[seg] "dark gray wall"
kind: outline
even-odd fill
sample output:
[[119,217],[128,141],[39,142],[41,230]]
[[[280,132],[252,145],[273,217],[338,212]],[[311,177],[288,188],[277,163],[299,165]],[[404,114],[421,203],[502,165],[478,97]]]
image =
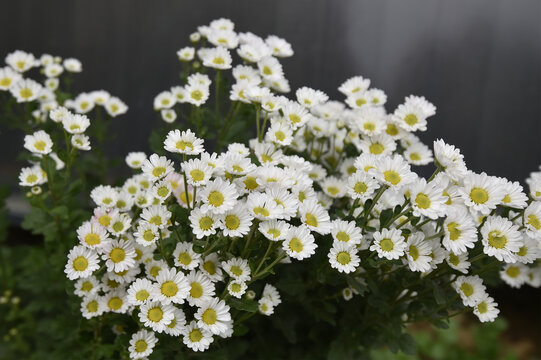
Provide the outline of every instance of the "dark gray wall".
[[[129,114],[116,120],[115,131],[119,132],[115,150],[125,153],[135,149],[134,144],[145,149],[148,131],[157,121],[151,107],[154,95],[176,83],[179,65],[174,52],[187,44],[187,36],[196,26],[222,16],[232,18],[239,31],[251,31],[259,35],[276,34],[290,40],[296,52],[295,56],[284,61],[284,68],[293,88],[306,84],[327,91],[333,98],[342,99],[335,89],[345,78],[358,74],[371,78],[374,86],[384,89],[389,95],[388,109],[392,109],[408,94],[424,95],[438,107],[438,114],[430,120],[429,131],[421,135],[427,143],[440,136],[461,148],[469,166],[474,170],[521,180],[541,163],[541,0],[419,0],[357,1],[351,0],[303,1],[297,0],[263,1],[257,0],[186,1],[158,0],[28,1],[18,0],[2,2],[0,17],[0,55],[18,48],[39,54],[43,52],[76,57],[83,61],[84,71],[77,79],[78,90],[106,89],[125,100],[130,106]],[[17,167],[11,158],[22,147],[22,139],[14,139],[3,132],[0,147],[2,173]]]

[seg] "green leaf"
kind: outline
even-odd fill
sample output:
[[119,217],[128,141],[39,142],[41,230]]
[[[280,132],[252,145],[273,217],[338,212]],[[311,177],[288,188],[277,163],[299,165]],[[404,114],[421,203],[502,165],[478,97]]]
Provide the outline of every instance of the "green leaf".
[[250,312],[254,312],[258,311],[258,303],[254,301],[245,299],[241,299],[229,298],[227,301],[228,304],[235,309]]
[[393,210],[391,209],[384,209],[380,214],[380,228],[384,228],[392,218],[393,216]]
[[409,355],[414,355],[415,353],[415,344],[414,340],[412,336],[406,333],[401,335],[398,341],[399,346],[401,351]]

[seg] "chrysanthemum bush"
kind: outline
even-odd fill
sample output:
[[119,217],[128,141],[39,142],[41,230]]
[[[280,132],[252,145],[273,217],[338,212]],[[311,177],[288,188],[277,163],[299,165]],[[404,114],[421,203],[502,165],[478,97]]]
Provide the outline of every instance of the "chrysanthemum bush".
[[[140,359],[185,358],[200,352],[228,358],[251,356],[262,358],[351,358],[366,355],[369,348],[386,345],[393,351],[412,352],[413,340],[405,331],[408,324],[424,320],[444,328],[450,317],[472,311],[482,322],[493,321],[500,312],[487,287],[501,280],[513,287],[541,285],[540,249],[541,233],[541,172],[530,174],[527,191],[517,182],[468,170],[460,150],[438,139],[430,149],[414,133],[426,130],[428,119],[436,114],[436,107],[423,97],[410,95],[393,112],[386,112],[386,93],[371,86],[370,80],[356,75],[338,87],[346,101],[331,101],[325,93],[308,87],[298,88],[292,96],[280,60],[294,54],[290,44],[282,38],[235,32],[233,22],[219,18],[190,35],[191,44],[176,53],[183,66],[179,82],[156,96],[152,105],[165,123],[150,136],[154,153],[132,152],[124,158],[134,174],[121,182],[96,186],[90,192],[92,213],[78,223],[66,241],[72,241],[63,272],[73,283],[68,287],[91,331],[86,344],[102,350],[92,356]],[[31,187],[31,203],[54,218],[56,207],[49,210],[40,203],[55,200],[54,158],[71,166],[77,153],[91,149],[85,131],[94,122],[86,110],[98,103],[98,92],[45,106],[42,102],[36,116],[56,132],[64,131],[66,149],[56,150],[60,144],[45,131],[39,130],[25,137],[25,147],[37,163],[21,171],[21,186]],[[10,91],[17,100],[29,80],[18,80],[17,61],[1,73],[14,79]],[[427,180],[413,171],[411,166],[430,166],[435,171]],[[67,203],[68,214],[80,208]],[[64,187],[73,181],[66,176]]]

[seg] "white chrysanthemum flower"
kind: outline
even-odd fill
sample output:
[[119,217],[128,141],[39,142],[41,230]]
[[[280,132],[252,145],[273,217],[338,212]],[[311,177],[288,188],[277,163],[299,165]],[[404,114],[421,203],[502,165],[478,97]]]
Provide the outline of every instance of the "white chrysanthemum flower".
[[119,236],[125,233],[130,228],[132,219],[127,213],[117,213],[111,218],[111,222],[107,229],[112,235]]
[[192,47],[184,47],[177,51],[177,55],[179,60],[182,61],[189,61],[193,60],[195,53],[195,49]]
[[77,296],[82,297],[93,295],[98,293],[101,288],[99,281],[97,280],[95,276],[90,276],[86,278],[81,278],[75,283],[74,288],[74,292]]
[[351,126],[358,129],[361,133],[367,136],[375,136],[381,134],[385,130],[386,126],[385,117],[385,113],[380,110],[382,108],[375,108],[372,107],[368,108],[363,108],[351,113],[352,115],[350,119]]
[[127,294],[121,289],[119,290],[114,290],[107,293],[100,299],[102,304],[101,306],[104,308],[104,311],[117,313],[122,314],[127,312],[129,308],[129,304],[127,301]]
[[75,280],[81,278],[86,278],[92,275],[93,272],[100,268],[98,254],[94,250],[81,246],[76,246],[71,249],[68,255],[68,260],[64,270],[67,276],[71,280]]
[[212,333],[206,329],[200,328],[194,319],[190,324],[185,327],[183,333],[183,342],[187,347],[196,352],[200,351],[204,351],[208,349],[210,345],[213,341]]
[[[273,199],[276,204],[278,212],[276,218],[288,220],[296,215],[299,204],[299,202],[286,188],[279,185],[275,183],[268,183],[266,188],[265,193]],[[286,184],[280,183],[284,186]]]
[[132,283],[127,290],[127,300],[129,304],[135,306],[139,306],[151,300],[151,295],[154,285],[150,280],[143,278],[138,278]]
[[446,174],[454,180],[459,181],[467,175],[467,168],[462,155],[459,149],[452,145],[446,144],[441,138],[433,142],[434,150],[434,154],[436,159],[438,163]]
[[187,280],[182,272],[178,271],[174,268],[169,269],[163,269],[156,278],[156,284],[154,284],[152,293],[151,294],[153,301],[158,301],[166,305],[171,303],[182,304],[188,295],[190,290],[190,287]]
[[215,294],[215,286],[203,272],[193,270],[185,277],[189,287],[189,290],[187,300],[190,306],[195,306],[199,307],[202,306],[213,298]]
[[93,91],[89,94],[92,96],[94,103],[99,105],[104,106],[111,97],[111,96],[108,91],[102,90],[95,90],[97,91]]
[[31,167],[22,168],[19,177],[20,182],[19,183],[20,186],[34,186],[42,184],[47,181],[46,174],[44,179],[43,170],[39,166],[35,166]]
[[359,265],[360,259],[357,254],[357,250],[355,246],[346,242],[335,241],[328,254],[329,262],[331,267],[336,269],[342,273],[349,273],[354,272]]
[[464,201],[465,205],[476,211],[478,211],[485,215],[498,206],[504,196],[504,190],[497,178],[489,176],[485,173],[478,174],[472,173],[463,178],[463,187],[459,188],[460,194]]
[[416,178],[416,174],[411,171],[410,166],[401,155],[395,155],[392,157],[381,157],[378,161],[375,169],[370,169],[368,174],[373,176],[382,183],[385,184],[393,189],[398,190],[404,186],[412,183]]
[[532,268],[533,267],[528,268],[527,275],[528,275],[527,284],[535,288],[539,288],[541,285],[541,267],[537,266]]
[[424,216],[434,220],[439,218],[445,216],[447,209],[445,202],[448,200],[442,196],[443,189],[442,189],[436,184],[432,182],[427,183],[425,179],[421,178],[410,187],[410,193],[411,203],[413,210],[413,214],[416,216]]
[[291,101],[283,105],[281,110],[287,123],[291,126],[292,130],[295,130],[301,127],[308,122],[308,121],[312,116],[303,106],[295,102]]
[[524,214],[524,225],[526,229],[527,234],[536,239],[541,240],[541,201],[534,201],[525,209]]
[[271,121],[271,126],[267,131],[265,137],[266,141],[273,142],[282,146],[286,146],[290,145],[293,140],[293,131],[288,123],[283,122],[279,121]]
[[522,209],[526,207],[528,198],[519,182],[512,182],[504,178],[501,178],[501,181],[504,188],[504,196],[501,201],[502,205],[513,208],[518,209]]
[[204,66],[209,67],[220,70],[229,69],[231,68],[232,58],[230,53],[225,47],[219,46],[215,48],[206,48],[198,50],[197,54],[201,59]]
[[150,191],[151,193],[154,197],[156,199],[161,203],[162,203],[171,195],[172,191],[172,185],[166,178],[154,183]]
[[135,241],[143,246],[151,246],[156,243],[156,242],[160,237],[159,228],[155,225],[146,221],[140,221],[137,227],[135,232],[133,234]]
[[198,107],[204,104],[208,100],[210,93],[208,85],[205,85],[197,83],[186,85],[187,102]]
[[142,329],[141,330],[133,334],[129,342],[130,346],[128,348],[130,359],[144,359],[152,353],[154,348],[158,341],[153,332]]
[[366,173],[362,171],[357,171],[352,175],[348,177],[346,188],[348,195],[353,199],[365,200],[372,197],[375,191],[379,186],[378,182],[371,176]]
[[172,336],[177,337],[181,335],[183,331],[186,324],[186,317],[184,313],[181,309],[175,307],[173,310],[173,314],[174,316],[170,323],[164,328],[164,333]]
[[52,63],[47,65],[46,65],[43,70],[44,75],[48,78],[52,78],[60,76],[64,70],[64,69],[60,64]]
[[163,120],[168,123],[172,123],[177,119],[177,115],[174,109],[163,109],[161,110],[160,111],[160,115]]
[[365,137],[359,141],[358,147],[363,153],[376,155],[379,156],[390,156],[396,149],[396,144],[394,140],[389,136],[385,134],[380,134],[370,137]]
[[175,266],[177,266],[185,270],[192,270],[199,266],[201,258],[201,254],[195,252],[191,243],[183,242],[178,242],[173,253],[174,262]]
[[384,257],[390,260],[397,259],[403,255],[407,247],[407,245],[402,235],[400,230],[394,229],[382,229],[381,231],[377,231],[373,233],[374,242],[370,247],[370,251],[377,251],[379,257]]
[[274,57],[270,56],[265,57],[258,61],[257,65],[259,70],[259,74],[265,79],[271,81],[282,78],[284,74],[281,63]]
[[190,155],[195,155],[199,154],[204,151],[203,144],[203,140],[196,137],[194,133],[189,129],[188,130],[180,132],[180,130],[171,130],[168,134],[166,139],[164,142],[164,149],[170,152],[183,154]]
[[121,115],[127,112],[128,108],[126,104],[119,99],[115,97],[111,97],[105,104],[105,108],[107,112],[111,117],[115,117],[119,115]]
[[174,309],[175,309],[173,305],[166,305],[156,301],[150,301],[140,306],[139,319],[145,326],[150,328],[155,331],[160,333],[164,331],[168,324],[173,320],[174,316]]
[[247,260],[240,258],[233,258],[229,260],[221,263],[223,269],[229,276],[238,281],[249,281],[251,276],[251,271],[249,266]]
[[504,261],[508,263],[513,263],[517,260],[515,253],[519,251],[523,243],[522,240],[522,236],[517,226],[510,221],[499,216],[489,216],[486,220],[480,231],[484,248],[483,250],[487,255],[496,257],[499,261]]
[[36,60],[33,54],[25,52],[20,50],[17,50],[8,54],[5,59],[6,64],[7,64],[16,71],[20,73],[23,73],[36,66],[39,64]]
[[143,165],[144,163],[147,158],[145,153],[143,152],[131,152],[126,156],[125,161],[128,166],[133,169],[140,169]]
[[353,109],[364,109],[370,106],[370,99],[367,92],[357,92],[350,95],[346,98],[345,103]]
[[182,170],[186,175],[187,181],[190,185],[197,186],[205,185],[210,179],[213,173],[213,168],[204,161],[200,159],[191,159],[181,164]]
[[223,301],[218,298],[215,298],[200,306],[194,316],[198,321],[197,325],[201,328],[207,330],[213,334],[218,335],[226,332],[230,326],[231,316],[229,310],[229,306]]
[[338,89],[341,93],[347,96],[352,95],[356,93],[362,93],[369,89],[370,83],[370,79],[364,78],[361,76],[356,76],[346,80],[344,83],[342,83]]
[[274,312],[274,305],[271,299],[270,299],[266,297],[262,297],[258,302],[258,309],[261,314],[268,316],[272,315]]
[[360,244],[362,240],[362,236],[361,229],[357,227],[354,221],[347,222],[342,220],[337,219],[332,221],[331,234],[336,244],[340,242],[355,246]]
[[432,152],[426,144],[419,143],[415,143],[417,144],[413,144],[405,150],[403,155],[410,164],[415,165],[426,165],[433,162],[433,157]]
[[444,234],[445,234],[442,242],[443,246],[448,250],[456,254],[462,254],[467,252],[469,248],[473,248],[478,239],[476,225],[469,212],[463,206],[459,206],[455,207],[449,207],[447,216],[443,224]]
[[481,279],[478,275],[472,276],[459,276],[452,285],[460,296],[465,306],[474,306],[478,304],[482,301],[484,297],[486,288]]
[[258,230],[268,239],[272,241],[276,241],[285,240],[287,236],[290,226],[287,222],[280,220],[272,219],[274,220],[263,221],[259,223]]
[[431,256],[432,249],[429,242],[425,241],[425,235],[421,232],[417,232],[410,235],[407,240],[406,245],[405,254],[406,256],[404,260],[408,265],[411,271],[418,272],[428,272],[431,268],[430,263],[432,260]]
[[78,135],[73,135],[71,138],[71,143],[73,147],[78,149],[80,150],[87,151],[91,150],[90,140],[89,137],[83,134],[76,134]]
[[354,166],[360,171],[364,173],[368,174],[371,169],[377,169],[378,164],[379,160],[379,156],[372,154],[366,153],[362,153],[364,154],[359,155],[355,160]]
[[245,175],[255,170],[256,166],[251,163],[250,159],[240,154],[232,153],[227,153],[222,156],[222,165],[228,177],[232,175],[238,176]]
[[265,298],[270,299],[274,306],[278,306],[282,302],[281,297],[277,289],[273,285],[269,284],[265,284],[265,286],[262,293],[262,298]]
[[305,87],[301,87],[296,92],[296,96],[297,100],[300,104],[306,108],[311,108],[324,103],[328,100],[328,96],[323,92],[319,90],[315,90],[311,88]]
[[161,260],[154,260],[153,257],[149,261],[145,263],[145,270],[148,277],[155,280],[161,271],[168,268],[168,265],[165,261]]
[[467,252],[460,254],[456,254],[452,252],[449,252],[448,256],[446,257],[446,261],[449,266],[453,269],[458,271],[464,274],[468,274],[468,270],[471,264],[468,260],[468,254]]
[[16,83],[21,79],[21,75],[10,68],[8,67],[4,67],[6,68],[0,68],[0,90],[9,90],[12,85]]
[[31,79],[21,79],[11,86],[9,90],[18,103],[27,102],[31,102],[37,99],[39,95],[43,89],[42,85]]
[[239,101],[248,104],[252,103],[251,102],[248,96],[250,92],[253,85],[246,81],[242,81],[240,82],[232,85],[230,92],[230,97],[229,97],[231,101]]
[[63,60],[63,65],[66,70],[70,72],[81,72],[82,70],[82,66],[81,62],[77,59],[73,58],[67,58]]
[[210,211],[216,214],[222,214],[227,211],[232,209],[235,205],[238,194],[234,185],[227,181],[220,178],[217,178],[206,185],[199,194],[199,196],[203,204],[200,209],[204,212]]
[[272,51],[273,56],[280,57],[289,57],[293,55],[293,51],[290,43],[289,43],[284,39],[274,35],[269,35],[265,40],[265,42]]
[[158,156],[157,154],[153,154],[147,159],[145,159],[141,168],[142,172],[148,176],[151,179],[155,181],[163,178],[169,174],[174,171],[173,163],[164,156]]
[[246,203],[246,208],[249,212],[250,215],[260,220],[270,220],[278,218],[282,214],[282,210],[278,206],[274,199],[269,195],[265,193],[249,193]]
[[90,125],[90,121],[86,115],[74,114],[70,114],[62,119],[62,124],[64,128],[68,133],[73,134],[83,134]]
[[107,271],[111,272],[113,271],[120,272],[128,269],[135,266],[135,251],[132,242],[120,239],[115,239],[103,245],[102,249],[103,253],[102,258],[106,263],[105,264],[107,267]]
[[227,290],[230,295],[236,298],[241,298],[244,294],[246,291],[247,287],[246,283],[242,281],[238,281],[234,280],[235,281],[230,281],[227,287]]
[[169,109],[172,107],[176,104],[176,98],[171,92],[167,91],[161,91],[154,99],[153,105],[155,110]]
[[317,247],[314,237],[310,232],[309,228],[301,225],[300,227],[291,227],[288,233],[286,238],[283,242],[282,247],[287,254],[289,256],[298,260],[310,257],[314,254]]
[[327,211],[315,200],[310,199],[302,202],[299,206],[299,213],[301,222],[311,230],[323,235],[329,233],[331,229],[330,217]]
[[95,107],[94,98],[91,94],[83,93],[82,93],[77,96],[75,100],[74,99],[73,107],[76,112],[81,114],[85,114],[91,111]]
[[221,220],[219,216],[211,212],[202,212],[200,208],[194,208],[189,215],[190,225],[192,229],[194,235],[199,239],[203,238],[203,237],[215,234],[217,230],[221,224]]
[[31,152],[37,154],[47,154],[51,153],[52,149],[53,143],[50,136],[44,130],[40,130],[35,132],[31,135],[26,135],[24,139],[24,147]]
[[426,131],[426,127],[427,123],[426,119],[431,116],[435,115],[435,106],[429,102],[424,97],[408,96],[403,104],[400,104],[395,111],[393,115],[393,120],[406,131],[411,132],[419,130],[422,131]]
[[478,304],[474,306],[473,313],[478,317],[481,322],[493,322],[497,317],[500,311],[497,307],[497,304],[492,297],[491,298],[486,292],[482,297]]
[[237,65],[232,71],[233,76],[239,85],[243,83],[248,86],[258,86],[261,82],[261,78],[259,75],[258,70],[251,66],[243,65]]
[[247,211],[245,206],[238,206],[233,209],[226,212],[222,216],[221,227],[224,236],[237,237],[243,236],[249,233],[253,218],[249,212]]
[[105,227],[98,222],[94,221],[87,221],[82,224],[77,230],[77,235],[79,240],[82,245],[88,248],[95,249],[99,249],[101,248],[110,241]]
[[151,206],[144,208],[140,215],[141,219],[145,220],[150,223],[155,225],[162,230],[166,229],[170,224],[170,219],[172,215],[170,211],[168,211],[166,206],[162,205],[151,205]]
[[524,264],[528,264],[533,262],[541,257],[541,250],[538,240],[532,238],[527,235],[523,236],[523,244],[519,251],[515,253],[518,261]]
[[346,196],[347,190],[345,183],[342,179],[333,176],[329,176],[319,182],[319,184],[326,195],[332,198],[341,198]]
[[220,266],[220,262],[216,253],[211,253],[202,259],[200,269],[204,275],[208,278],[213,282],[222,280],[223,276],[222,270]]
[[500,276],[502,280],[510,286],[514,288],[519,288],[526,282],[528,277],[527,272],[528,269],[526,265],[519,263],[514,264],[506,264],[500,272]]
[[82,300],[80,309],[83,317],[87,319],[90,319],[94,317],[101,316],[105,310],[101,297],[96,294],[91,294],[93,295],[85,296]]

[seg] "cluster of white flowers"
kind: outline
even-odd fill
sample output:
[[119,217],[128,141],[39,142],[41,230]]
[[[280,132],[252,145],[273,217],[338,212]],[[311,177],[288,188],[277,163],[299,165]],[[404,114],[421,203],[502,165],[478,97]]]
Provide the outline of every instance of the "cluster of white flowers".
[[[274,35],[263,39],[251,33],[236,33],[232,21],[219,18],[189,37],[196,44],[204,39],[215,48],[184,47],[177,54],[182,62],[201,61],[204,68],[220,71],[230,69],[235,82],[229,89],[231,103],[253,107],[258,136],[248,144],[231,143],[223,154],[205,152],[204,143],[191,131],[171,130],[164,142],[164,150],[181,160],[179,166],[165,156],[135,152],[126,157],[127,164],[137,172],[119,187],[99,186],[90,195],[97,206],[93,217],[76,231],[80,244],[71,249],[65,271],[70,279],[77,280],[75,293],[82,297],[81,312],[86,319],[108,312],[137,314],[142,329],[131,336],[130,356],[135,359],[148,357],[157,341],[155,332],[178,337],[193,351],[207,350],[215,336],[231,337],[234,321],[229,304],[232,298],[253,300],[259,288],[259,313],[270,316],[281,300],[277,289],[268,283],[262,288],[255,283],[276,265],[306,259],[315,254],[324,237],[332,238],[332,246],[328,250],[329,266],[363,283],[363,259],[375,257],[383,259],[396,270],[418,272],[421,279],[439,271],[448,271],[465,306],[472,307],[481,321],[493,321],[499,311],[493,299],[486,294],[481,278],[469,269],[475,261],[494,258],[504,281],[514,287],[527,283],[538,288],[541,284],[541,267],[534,261],[541,256],[541,171],[528,178],[529,192],[525,193],[520,183],[468,170],[460,150],[438,139],[430,149],[413,133],[426,130],[427,120],[437,109],[423,97],[409,96],[391,114],[385,109],[386,97],[384,91],[370,87],[370,80],[358,76],[347,80],[338,88],[346,97],[345,102],[331,101],[324,92],[302,86],[292,99],[276,94],[290,91],[278,58],[293,55],[290,44]],[[183,102],[199,108],[210,96],[211,78],[197,71],[189,76],[186,84],[158,94],[153,103],[166,122],[173,122],[177,116],[173,106]],[[438,170],[427,180],[413,172],[410,165],[424,165],[434,162]],[[36,133],[27,146],[37,152],[50,150],[48,139]],[[86,109],[84,97],[72,103],[80,113]],[[245,65],[232,66],[234,48]],[[346,301],[357,292],[350,286],[342,291]],[[183,220],[174,207],[182,207],[188,215]],[[81,121],[71,119],[72,123],[83,128]],[[163,244],[172,243],[171,252]],[[253,249],[264,249],[254,256]]]

